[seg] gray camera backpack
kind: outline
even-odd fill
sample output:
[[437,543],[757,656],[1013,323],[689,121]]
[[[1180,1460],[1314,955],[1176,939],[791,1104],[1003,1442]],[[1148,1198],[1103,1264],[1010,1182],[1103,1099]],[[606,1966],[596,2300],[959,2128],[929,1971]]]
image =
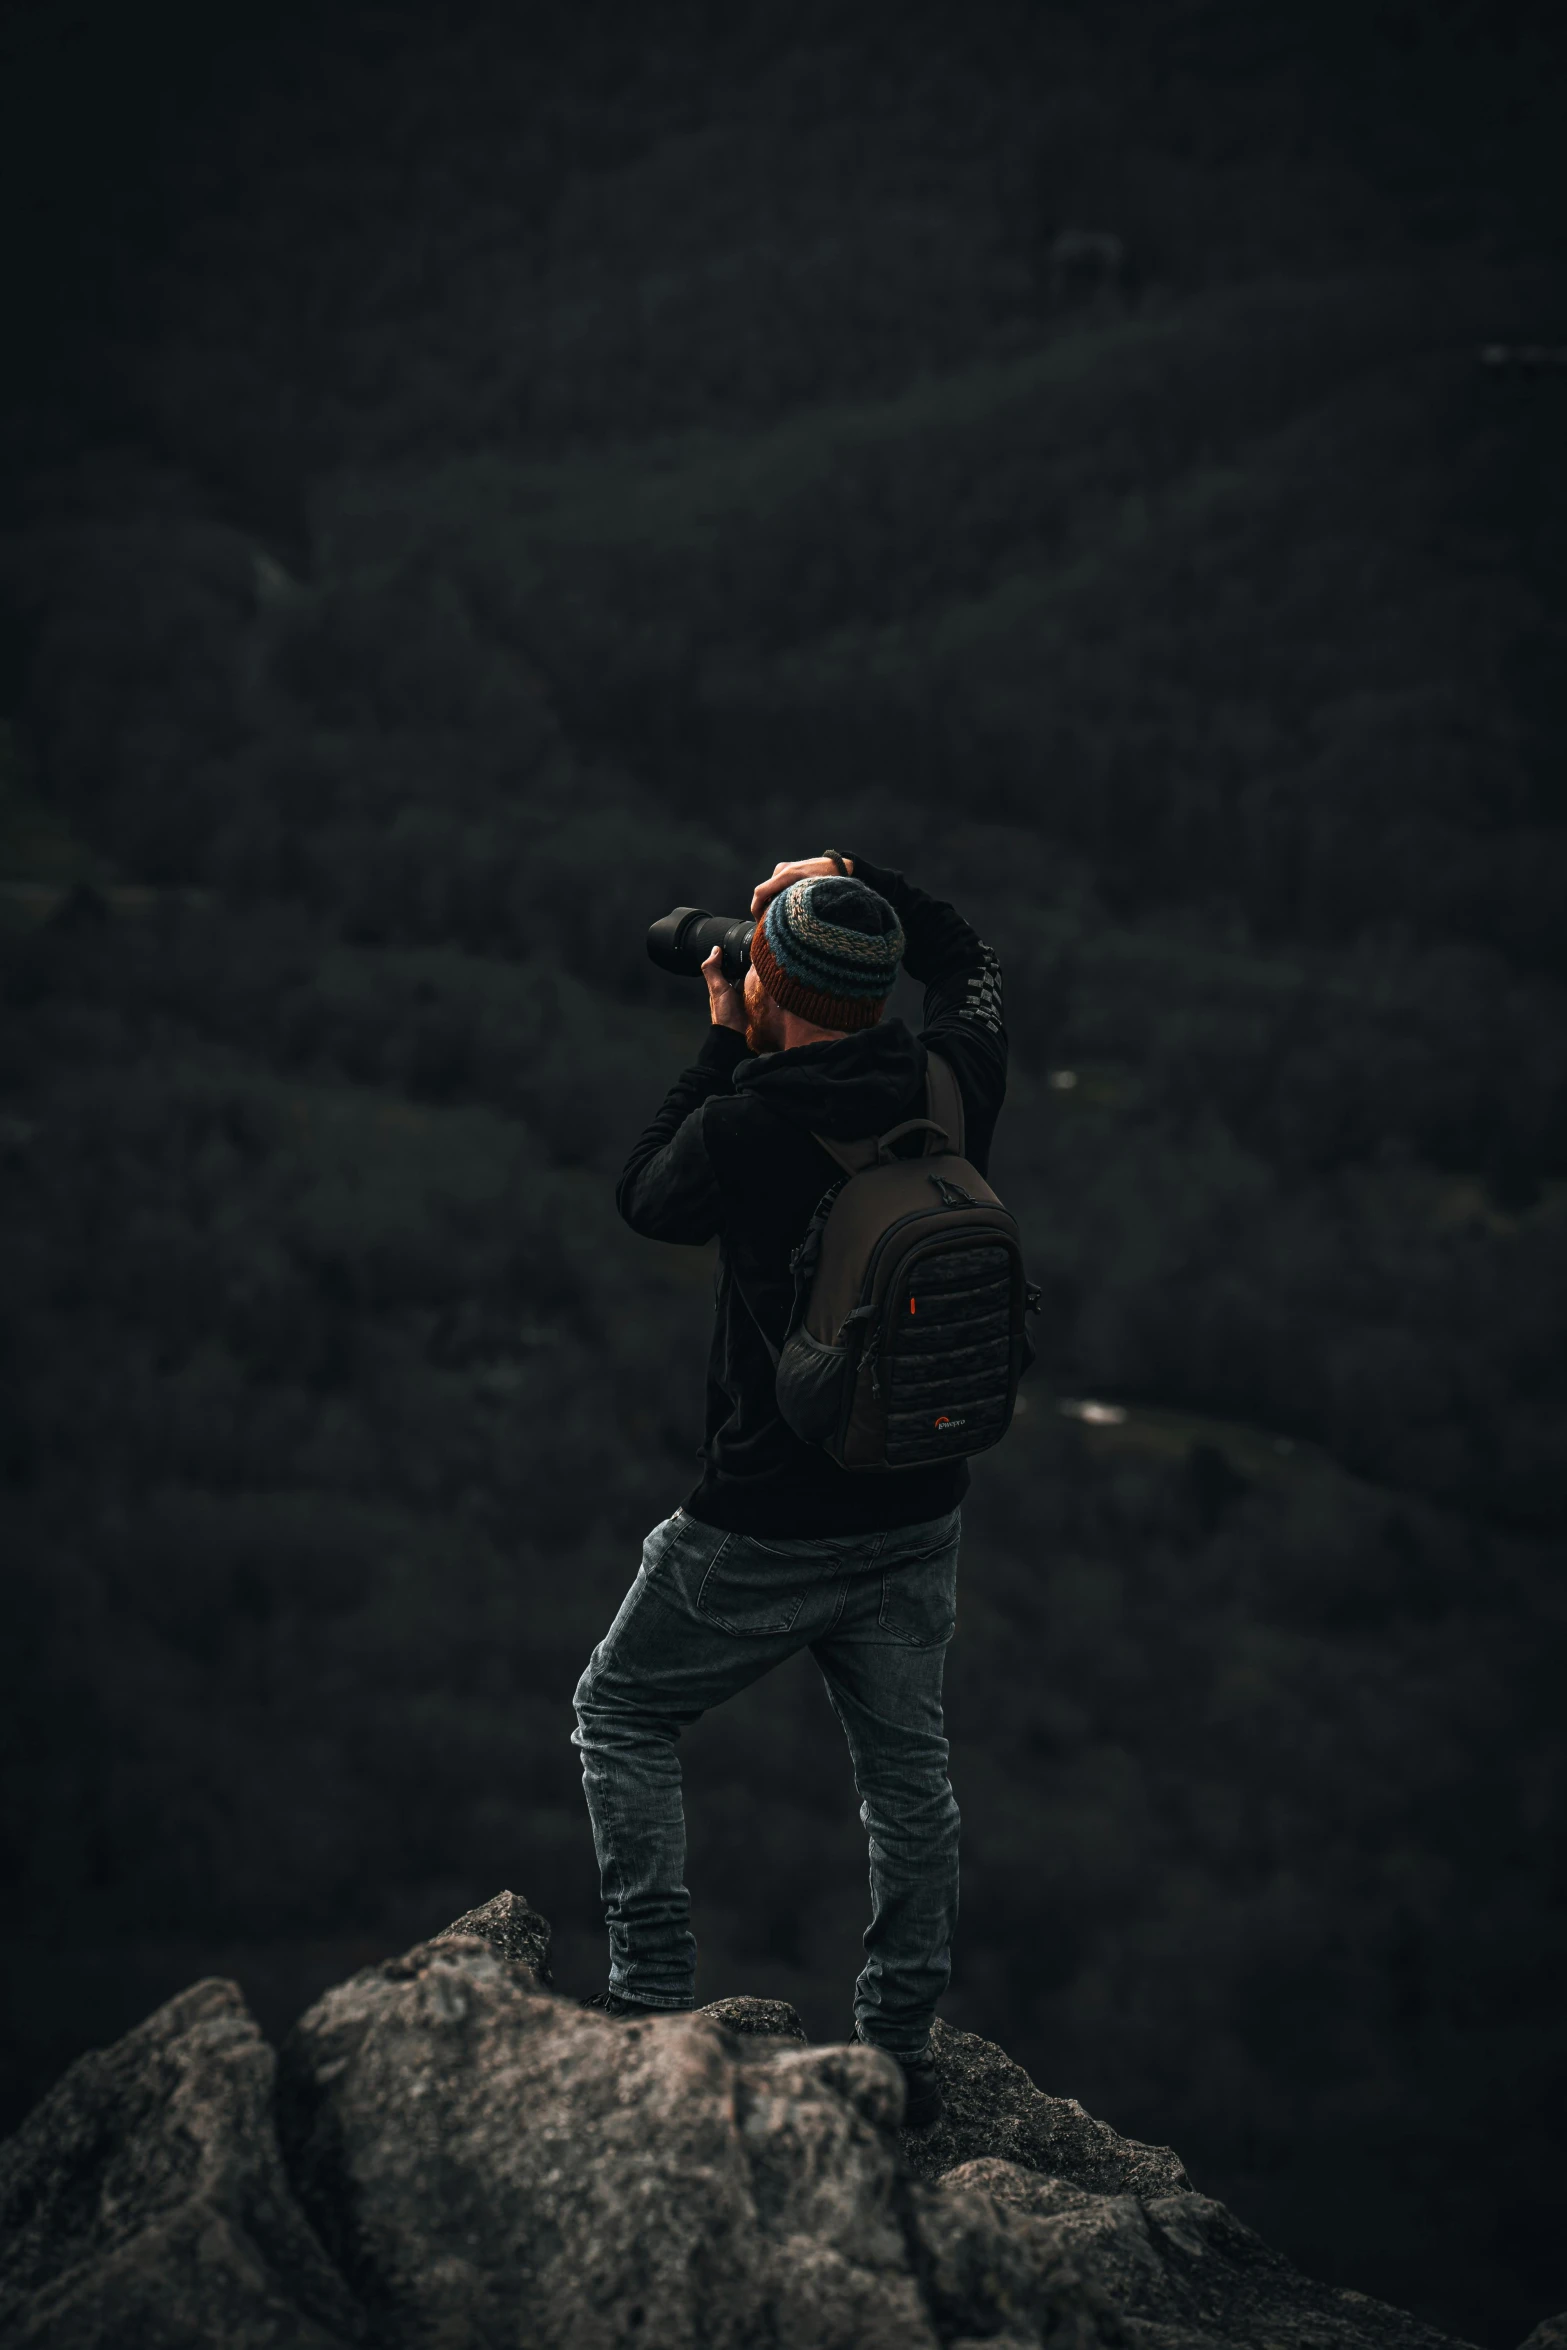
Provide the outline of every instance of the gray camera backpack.
[[1025,1277],[1016,1220],[963,1154],[963,1105],[956,1073],[933,1053],[927,1068],[927,1116],[905,1121],[879,1137],[853,1142],[814,1136],[846,1173],[824,1196],[791,1260],[796,1294],[783,1349],[773,1350],[779,1411],[796,1436],[823,1447],[844,1469],[901,1470],[981,1451],[998,1442],[1010,1424],[1020,1377],[1034,1357],[1024,1319],[1040,1295]]

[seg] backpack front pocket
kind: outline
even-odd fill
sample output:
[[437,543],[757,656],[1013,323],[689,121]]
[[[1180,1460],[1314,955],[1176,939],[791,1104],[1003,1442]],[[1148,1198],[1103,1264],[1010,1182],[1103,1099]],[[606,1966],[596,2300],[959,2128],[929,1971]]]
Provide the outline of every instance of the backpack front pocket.
[[807,1442],[829,1447],[836,1438],[843,1415],[846,1395],[853,1378],[854,1360],[847,1346],[823,1344],[802,1326],[794,1331],[781,1349],[774,1388],[780,1413],[795,1435]]

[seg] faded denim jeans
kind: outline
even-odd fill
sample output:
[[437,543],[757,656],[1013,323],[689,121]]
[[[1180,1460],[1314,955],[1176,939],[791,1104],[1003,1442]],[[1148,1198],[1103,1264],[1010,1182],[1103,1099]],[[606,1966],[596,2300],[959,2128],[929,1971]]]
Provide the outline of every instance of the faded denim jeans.
[[696,1952],[684,1879],[686,1848],[677,1742],[682,1729],[804,1647],[810,1647],[847,1738],[869,1843],[871,1915],[853,2009],[861,2036],[899,2058],[923,2055],[936,2002],[947,1985],[958,1904],[959,1812],[948,1780],[941,1694],[946,1647],[953,1631],[961,1513],[870,1535],[818,1538],[754,1537],[717,1529],[678,1510],[646,1537],[640,1571],[575,1690],[576,1731],[607,1916],[611,1991],[659,2008],[689,2009],[695,1998]]

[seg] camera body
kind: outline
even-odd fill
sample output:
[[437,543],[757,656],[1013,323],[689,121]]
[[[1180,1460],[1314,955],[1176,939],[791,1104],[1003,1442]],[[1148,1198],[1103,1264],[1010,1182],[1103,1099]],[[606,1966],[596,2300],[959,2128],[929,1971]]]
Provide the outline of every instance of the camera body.
[[715,945],[721,949],[723,975],[732,987],[741,985],[750,963],[751,938],[757,925],[753,919],[715,914],[700,908],[678,907],[649,926],[646,949],[652,963],[676,976],[700,976],[702,964]]

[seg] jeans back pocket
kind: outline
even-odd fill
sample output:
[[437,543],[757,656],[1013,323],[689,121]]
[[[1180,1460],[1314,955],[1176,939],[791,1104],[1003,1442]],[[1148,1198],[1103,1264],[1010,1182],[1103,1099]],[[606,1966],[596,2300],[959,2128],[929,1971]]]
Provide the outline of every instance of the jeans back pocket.
[[695,1600],[698,1614],[726,1631],[744,1637],[782,1636],[792,1630],[803,1606],[805,1591],[798,1561],[777,1557],[743,1535],[731,1536],[704,1574]]
[[956,1625],[956,1590],[959,1543],[956,1532],[932,1548],[892,1562],[883,1569],[879,1629],[900,1644],[931,1648],[950,1640]]

